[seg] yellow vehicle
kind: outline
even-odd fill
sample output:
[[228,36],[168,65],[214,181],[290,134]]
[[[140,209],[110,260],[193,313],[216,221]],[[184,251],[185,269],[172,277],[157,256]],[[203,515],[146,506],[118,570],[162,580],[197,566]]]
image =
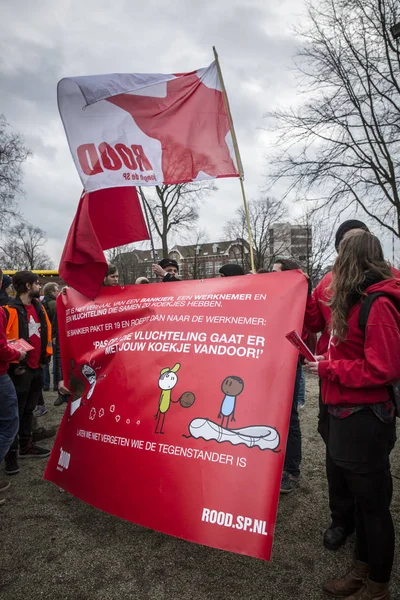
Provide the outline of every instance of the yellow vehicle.
[[[41,277],[45,278],[46,277],[59,277],[59,275],[58,270],[32,270],[32,272],[38,274],[40,278]],[[3,274],[8,274],[6,275],[12,276],[18,271],[16,270],[3,270]]]

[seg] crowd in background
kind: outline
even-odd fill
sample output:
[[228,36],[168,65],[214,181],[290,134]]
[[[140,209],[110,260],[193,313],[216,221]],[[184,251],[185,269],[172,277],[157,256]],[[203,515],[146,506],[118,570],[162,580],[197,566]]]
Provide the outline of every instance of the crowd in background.
[[[345,575],[327,583],[323,589],[328,596],[364,600],[386,600],[389,596],[389,584],[394,556],[394,529],[390,509],[393,489],[389,457],[396,440],[396,418],[400,407],[395,385],[400,378],[400,274],[385,261],[380,242],[361,221],[351,220],[342,224],[337,231],[335,244],[338,255],[333,268],[312,291],[310,280],[302,336],[315,356],[315,361],[305,361],[305,368],[320,378],[320,407],[318,429],[326,446],[326,465],[331,523],[324,533],[323,543],[328,550],[337,550],[355,530],[356,534],[356,553],[354,565]],[[20,271],[11,278],[0,271],[0,462],[4,461],[6,476],[19,473],[21,458],[47,458],[51,451],[40,446],[40,441],[54,436],[57,431],[38,426],[38,420],[47,412],[43,392],[52,389],[58,393],[55,405],[60,406],[68,400],[69,391],[62,377],[56,298],[60,291],[57,283],[49,282],[41,290],[37,275],[29,271]],[[291,493],[299,486],[302,455],[299,410],[305,404],[304,362],[300,357],[296,369],[288,437],[280,493]],[[157,282],[179,282],[179,266],[175,260],[167,258],[152,266]],[[279,272],[300,269],[299,265],[291,259],[277,259],[272,268],[279,286]],[[225,264],[219,270],[221,278],[246,275],[239,264]],[[110,264],[104,280],[104,286],[118,286],[118,269]],[[23,338],[32,348],[27,352],[17,347],[14,341]],[[1,480],[0,494],[4,494],[10,482]],[[150,284],[148,279],[140,276],[135,284]],[[269,276],[262,268],[254,275]],[[16,295],[11,298],[12,285]],[[0,496],[0,505],[6,499]]]

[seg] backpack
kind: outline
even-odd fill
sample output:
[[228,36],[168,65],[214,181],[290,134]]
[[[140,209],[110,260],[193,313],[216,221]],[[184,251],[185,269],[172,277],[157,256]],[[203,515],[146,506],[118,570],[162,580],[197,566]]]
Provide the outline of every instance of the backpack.
[[[358,322],[359,327],[365,336],[366,327],[371,307],[376,298],[382,296],[389,297],[387,293],[381,292],[375,292],[362,298],[361,305]],[[388,386],[390,395],[392,399],[395,406],[395,412],[397,417],[400,418],[400,381],[396,381]]]

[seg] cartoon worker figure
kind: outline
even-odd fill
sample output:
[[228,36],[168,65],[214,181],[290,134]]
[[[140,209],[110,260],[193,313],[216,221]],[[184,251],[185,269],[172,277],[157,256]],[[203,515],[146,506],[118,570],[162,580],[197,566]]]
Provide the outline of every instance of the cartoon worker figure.
[[[221,387],[222,391],[225,395],[221,405],[220,411],[218,418],[222,418],[221,427],[228,429],[229,420],[236,421],[234,416],[237,396],[241,394],[244,388],[244,382],[240,377],[234,376],[228,376],[223,380]],[[225,419],[226,421],[224,426]]]
[[155,419],[157,419],[157,423],[155,433],[163,434],[164,433],[163,429],[166,413],[169,409],[172,402],[179,402],[179,400],[173,401],[171,397],[171,392],[178,382],[178,378],[176,374],[181,365],[178,363],[171,368],[165,368],[161,370],[158,385],[162,391],[160,396],[158,410]]

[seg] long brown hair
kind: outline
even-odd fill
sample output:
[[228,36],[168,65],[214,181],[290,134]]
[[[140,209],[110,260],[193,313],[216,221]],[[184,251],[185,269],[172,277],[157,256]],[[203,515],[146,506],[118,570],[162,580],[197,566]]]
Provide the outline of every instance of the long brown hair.
[[332,271],[333,276],[331,285],[329,289],[332,295],[328,303],[332,310],[331,323],[331,331],[339,342],[345,340],[348,327],[347,321],[350,308],[354,305],[354,298],[358,296],[365,296],[365,284],[367,277],[376,282],[389,279],[393,277],[390,266],[385,260],[381,244],[377,237],[366,231],[357,230],[344,237],[339,247],[339,252]]

